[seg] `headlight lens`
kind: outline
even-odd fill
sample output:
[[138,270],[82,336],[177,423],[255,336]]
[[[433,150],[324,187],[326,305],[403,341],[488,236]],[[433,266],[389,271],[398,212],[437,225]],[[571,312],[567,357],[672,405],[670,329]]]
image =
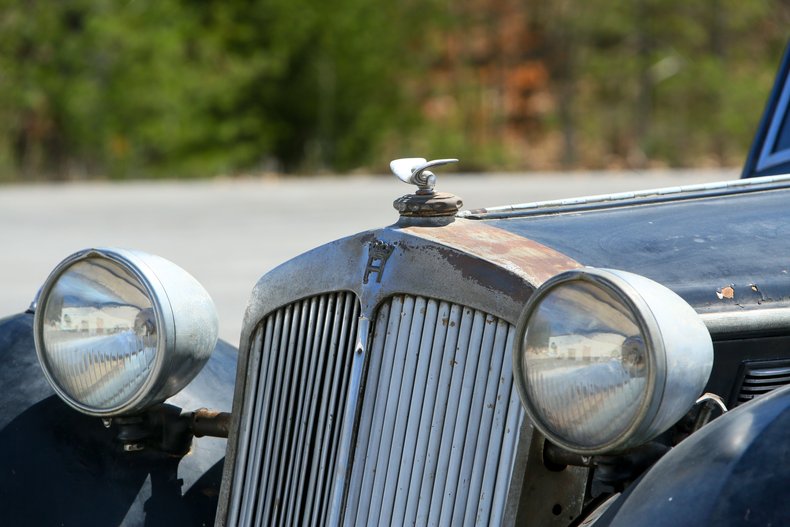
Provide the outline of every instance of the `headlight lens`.
[[534,294],[519,322],[514,353],[514,371],[522,400],[535,425],[552,441],[572,451],[587,454],[597,454],[623,450],[647,441],[673,424],[688,410],[704,387],[712,365],[712,345],[708,331],[692,308],[673,292],[646,278],[627,272],[586,268],[564,273],[550,280]]
[[152,255],[119,249],[93,249],[70,256],[53,271],[42,289],[36,312],[35,331],[37,352],[44,372],[53,388],[68,404],[88,414],[104,416],[133,413],[164,400],[178,391],[195,376],[208,358],[216,342],[217,318],[211,299],[195,279],[170,262]]

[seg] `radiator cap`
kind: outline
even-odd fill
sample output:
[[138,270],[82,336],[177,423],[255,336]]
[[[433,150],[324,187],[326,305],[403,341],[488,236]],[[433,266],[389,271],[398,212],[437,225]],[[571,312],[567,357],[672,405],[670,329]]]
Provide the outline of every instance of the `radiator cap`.
[[394,208],[399,211],[401,216],[418,217],[432,217],[455,216],[463,204],[461,198],[449,193],[438,193],[434,191],[436,180],[435,174],[428,169],[437,166],[458,162],[458,159],[440,159],[428,161],[424,158],[403,158],[394,160],[390,164],[391,170],[401,181],[418,186],[416,193],[403,196],[397,199],[393,203]]

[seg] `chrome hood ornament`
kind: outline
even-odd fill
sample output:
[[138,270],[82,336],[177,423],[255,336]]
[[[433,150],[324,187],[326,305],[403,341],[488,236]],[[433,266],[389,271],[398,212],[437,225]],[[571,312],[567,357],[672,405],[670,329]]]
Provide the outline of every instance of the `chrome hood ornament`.
[[458,159],[440,159],[428,161],[424,158],[402,158],[391,161],[390,166],[391,170],[402,182],[418,186],[417,195],[427,195],[434,194],[434,189],[436,182],[436,174],[426,169],[434,167],[458,162]]
[[451,217],[455,215],[463,204],[461,199],[451,194],[435,192],[436,178],[435,174],[428,169],[434,167],[458,162],[458,159],[440,159],[428,161],[424,158],[402,158],[394,160],[390,163],[391,170],[401,181],[418,186],[415,194],[407,195],[397,199],[393,205],[399,212],[401,216],[418,217]]

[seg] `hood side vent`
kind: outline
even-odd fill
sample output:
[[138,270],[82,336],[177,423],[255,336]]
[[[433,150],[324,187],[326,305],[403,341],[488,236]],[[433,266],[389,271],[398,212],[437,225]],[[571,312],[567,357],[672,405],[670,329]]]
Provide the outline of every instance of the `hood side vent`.
[[736,389],[735,405],[739,405],[749,401],[758,396],[790,384],[790,359],[748,361],[743,364]]

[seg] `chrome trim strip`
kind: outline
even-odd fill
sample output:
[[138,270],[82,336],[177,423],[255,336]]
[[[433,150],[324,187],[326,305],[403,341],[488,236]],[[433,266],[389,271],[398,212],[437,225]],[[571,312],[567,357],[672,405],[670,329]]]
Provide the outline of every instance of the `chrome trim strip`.
[[565,199],[523,203],[461,212],[457,216],[462,218],[477,219],[501,217],[536,215],[552,212],[564,212],[590,209],[601,206],[614,206],[625,205],[642,200],[651,199],[651,202],[659,202],[699,198],[782,188],[790,187],[790,175],[777,175],[718,182],[651,189],[639,191],[597,195]]
[[743,309],[736,311],[704,312],[700,313],[701,318],[714,340],[745,333],[767,333],[790,330],[790,306],[758,309]]

